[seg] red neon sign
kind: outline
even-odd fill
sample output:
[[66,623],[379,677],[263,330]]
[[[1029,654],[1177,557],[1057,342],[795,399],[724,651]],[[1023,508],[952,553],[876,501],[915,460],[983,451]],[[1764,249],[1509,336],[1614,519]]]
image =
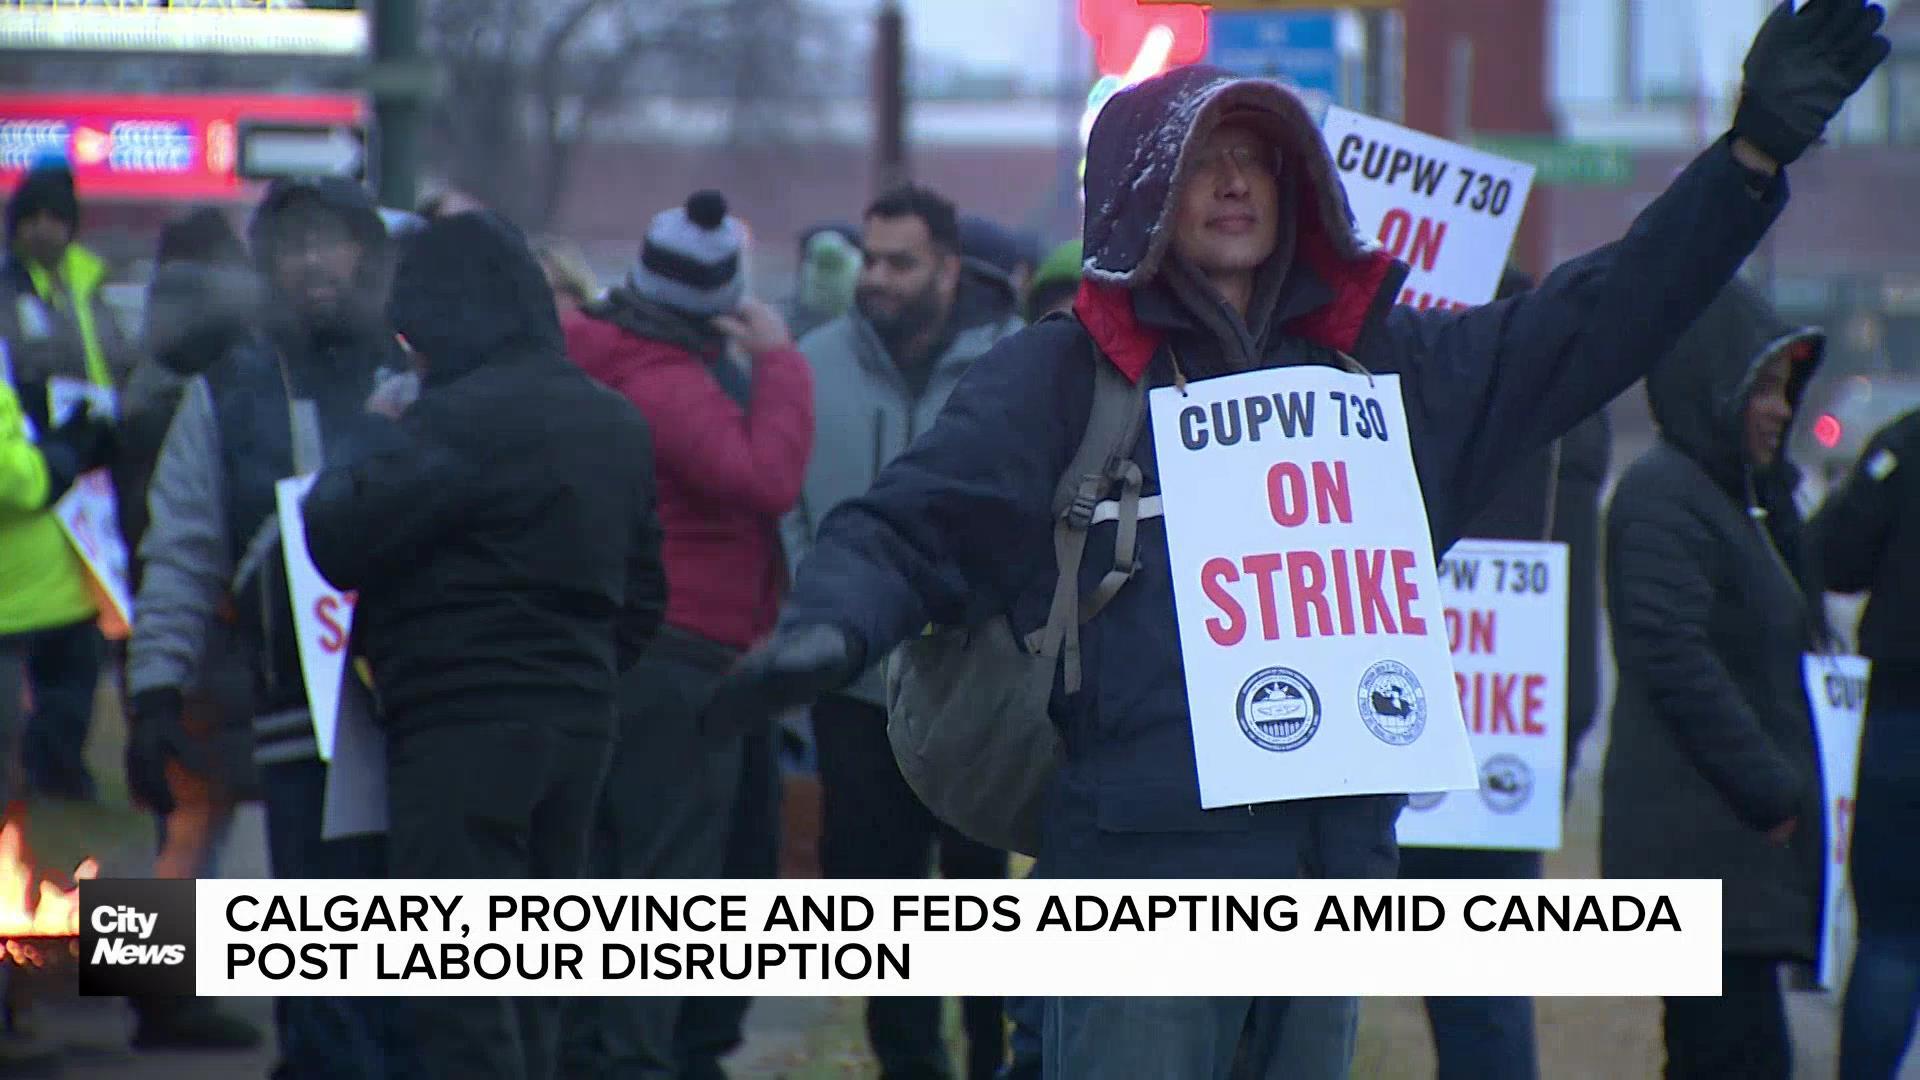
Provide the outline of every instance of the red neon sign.
[[1119,76],[1128,71],[1141,51],[1149,33],[1156,25],[1164,26],[1175,35],[1172,51],[1167,61],[1168,68],[1199,62],[1207,51],[1207,9],[1200,4],[1165,4],[1141,5],[1138,0],[1079,0],[1078,14],[1080,25],[1096,42],[1096,64],[1101,74]]
[[71,164],[81,199],[190,200],[247,198],[257,186],[238,176],[238,134],[242,123],[339,125],[364,123],[366,110],[360,98],[346,95],[312,96],[248,95],[133,95],[0,94],[0,189],[12,189],[35,159],[51,151],[62,153]]

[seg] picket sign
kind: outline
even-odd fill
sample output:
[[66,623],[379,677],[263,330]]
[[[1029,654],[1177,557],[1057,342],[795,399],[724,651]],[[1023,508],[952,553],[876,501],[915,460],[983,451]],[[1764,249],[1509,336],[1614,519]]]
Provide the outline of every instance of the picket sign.
[[1824,815],[1826,832],[1824,850],[1827,855],[1818,982],[1822,988],[1838,990],[1842,969],[1853,955],[1856,933],[1852,893],[1848,872],[1848,854],[1852,831],[1859,747],[1863,727],[1870,663],[1864,657],[1809,654],[1803,658],[1804,680],[1815,723],[1827,804]]
[[333,589],[313,565],[305,537],[301,503],[315,480],[314,474],[280,480],[275,486],[289,593],[295,617],[298,649],[319,753],[322,761],[332,761],[344,680],[350,677],[346,658],[356,594]]
[[1564,543],[1468,539],[1456,543],[1441,560],[1439,577],[1458,699],[1480,768],[1479,791],[1470,794],[1414,793],[1396,825],[1402,846],[1551,851],[1561,846],[1567,699],[1568,550]]
[[[133,601],[128,553],[118,521],[116,493],[108,469],[96,469],[78,477],[52,510],[92,578],[96,591],[112,609],[102,613],[102,630],[110,639],[125,639],[133,621]],[[118,415],[115,390],[78,379],[56,375],[47,382],[49,426],[57,428],[83,403],[90,403],[96,412]]]
[[1207,808],[1322,796],[1474,789],[1479,774],[1461,717],[1427,520],[1410,450],[1398,376],[1360,376],[1326,367],[1298,366],[1253,371],[1150,391],[1149,398],[1201,800]]
[[1351,205],[1357,230],[1411,267],[1398,302],[1419,308],[1464,309],[1494,299],[1533,183],[1535,168],[1343,108],[1330,107],[1321,128]]

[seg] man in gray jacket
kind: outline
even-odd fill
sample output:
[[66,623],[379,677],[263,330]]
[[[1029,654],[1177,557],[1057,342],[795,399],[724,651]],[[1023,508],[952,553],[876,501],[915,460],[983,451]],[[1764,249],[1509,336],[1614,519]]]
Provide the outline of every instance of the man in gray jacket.
[[[168,770],[206,771],[201,752],[182,724],[186,697],[203,676],[210,643],[227,623],[252,676],[254,749],[267,815],[270,866],[276,878],[384,878],[388,869],[382,836],[323,839],[321,826],[326,770],[319,758],[297,646],[297,627],[281,550],[275,486],[283,478],[311,473],[369,443],[379,422],[365,410],[382,378],[407,366],[382,315],[386,286],[387,231],[365,190],[347,180],[276,181],[252,217],[248,244],[269,289],[258,328],[243,334],[187,386],[166,436],[149,488],[150,523],[138,549],[142,568],[126,678],[132,705],[127,759],[128,789],[148,808],[163,815],[173,809]],[[279,1076],[382,1080],[405,1073],[404,1018],[392,1001],[368,998],[286,998],[276,1003]]]
[[[1004,277],[980,272],[963,261],[956,211],[951,203],[932,191],[908,186],[882,196],[865,212],[864,259],[853,310],[801,339],[800,348],[814,368],[816,435],[800,506],[790,523],[788,554],[797,566],[821,520],[839,503],[865,493],[880,470],[932,424],[953,388],[977,357],[1022,326],[1012,290]],[[915,796],[894,762],[887,736],[883,688],[877,667],[844,693],[829,695],[813,705],[814,729],[824,801],[821,852],[823,872],[831,878],[915,878],[929,875],[936,845],[943,877],[992,878],[1006,875],[1007,857],[941,824]],[[949,1076],[942,1040],[939,999],[873,998],[867,1008],[869,1036],[885,1078]],[[993,1077],[1003,1053],[999,1000],[968,999],[965,1004],[970,1077]]]

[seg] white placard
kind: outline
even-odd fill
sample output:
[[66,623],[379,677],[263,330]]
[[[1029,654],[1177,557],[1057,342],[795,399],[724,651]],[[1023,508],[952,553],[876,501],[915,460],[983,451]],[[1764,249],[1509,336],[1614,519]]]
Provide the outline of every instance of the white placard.
[[116,492],[108,471],[98,469],[80,476],[55,505],[53,512],[85,566],[113,607],[122,627],[131,627],[133,618],[133,600],[128,553],[118,521]]
[[1438,578],[1446,606],[1445,621],[1459,703],[1480,768],[1479,791],[1415,793],[1396,824],[1402,846],[1555,851],[1561,844],[1566,731],[1568,555],[1565,543],[1461,540],[1442,558]]
[[1152,391],[1149,397],[1202,804],[1206,808],[1321,796],[1474,789],[1478,773],[1459,710],[1427,520],[1412,460],[1397,375],[1368,378],[1317,365],[1251,371]]
[[347,676],[347,653],[356,594],[333,589],[313,565],[305,538],[301,502],[312,485],[314,475],[279,480],[276,487],[282,545],[297,634],[297,642],[319,754],[323,762],[332,760],[343,682]]
[[83,402],[90,403],[95,411],[110,416],[117,416],[117,395],[111,387],[98,385],[86,380],[63,376],[53,376],[47,382],[48,414],[51,427],[60,427]]
[[[96,469],[78,477],[52,509],[87,569],[113,607],[122,627],[132,626],[133,608],[128,555],[118,521],[116,493],[107,469]],[[81,379],[56,375],[47,382],[49,427],[59,427],[85,402],[98,414],[117,417],[117,395],[113,389]]]
[[1339,107],[1329,107],[1322,129],[1354,214],[1357,230],[1411,267],[1398,302],[1421,308],[1468,308],[1494,299],[1533,183],[1535,168]]
[[1818,981],[1823,988],[1838,989],[1843,967],[1852,960],[1856,932],[1853,901],[1848,871],[1848,855],[1852,831],[1859,745],[1863,727],[1870,663],[1863,657],[1807,655],[1803,661],[1803,671],[1818,738],[1826,800],[1824,849],[1827,859]]

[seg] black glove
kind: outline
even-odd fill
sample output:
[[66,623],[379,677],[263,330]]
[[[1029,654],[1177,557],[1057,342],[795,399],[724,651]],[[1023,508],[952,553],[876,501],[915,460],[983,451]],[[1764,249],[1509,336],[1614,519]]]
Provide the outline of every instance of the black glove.
[[1733,134],[1745,138],[1782,167],[1797,159],[1816,141],[1841,107],[1888,55],[1890,43],[1876,33],[1886,18],[1883,7],[1858,0],[1809,0],[1799,12],[1793,11],[1793,0],[1782,0],[1758,31],[1743,66],[1744,84],[1733,122]]
[[824,693],[843,687],[859,675],[863,665],[856,646],[846,632],[827,624],[812,624],[778,630],[772,638],[743,657],[717,687],[701,713],[700,726],[704,733],[722,735],[744,731],[789,709],[809,704]]
[[165,773],[168,760],[178,760],[191,769],[196,758],[196,744],[185,730],[183,697],[179,689],[163,688],[143,691],[133,696],[129,733],[125,751],[124,765],[129,791],[137,804],[163,816],[174,811],[175,802]]
[[39,448],[49,471],[49,493],[46,501],[49,506],[61,498],[79,476],[112,463],[116,457],[118,440],[115,424],[111,417],[95,416],[88,402],[82,402],[61,425],[41,439]]

